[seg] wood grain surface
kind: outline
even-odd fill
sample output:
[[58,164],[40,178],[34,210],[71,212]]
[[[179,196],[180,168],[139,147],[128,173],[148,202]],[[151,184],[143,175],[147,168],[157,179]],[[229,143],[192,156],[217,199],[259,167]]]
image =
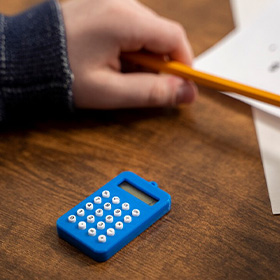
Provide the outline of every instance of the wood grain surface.
[[[280,218],[272,215],[258,146],[249,106],[205,88],[200,88],[200,95],[195,105],[163,109],[124,110],[104,112],[97,111],[81,112],[66,119],[44,121],[19,128],[0,132],[0,279],[245,279],[280,279]],[[172,196],[172,210],[105,263],[97,263],[58,237],[56,231],[56,219],[125,169],[130,170],[149,180],[154,180]],[[181,22],[186,29],[196,55],[207,49],[234,28],[228,1],[222,0],[143,0],[144,3],[162,15]],[[0,11],[10,14],[23,10],[38,1],[34,0],[0,0]]]

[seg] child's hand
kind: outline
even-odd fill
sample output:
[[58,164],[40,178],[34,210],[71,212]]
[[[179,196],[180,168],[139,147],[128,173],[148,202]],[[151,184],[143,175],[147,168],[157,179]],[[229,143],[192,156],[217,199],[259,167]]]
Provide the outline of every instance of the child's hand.
[[183,29],[179,24],[163,18],[134,0],[73,0],[62,4],[62,10],[66,29],[67,43],[70,65],[75,77],[73,85],[74,102],[77,107],[86,108],[108,109],[113,108],[135,107],[175,105],[181,103],[187,103],[194,100],[197,90],[193,83],[171,75],[161,75],[149,73],[120,73],[120,53],[126,51],[137,51],[143,49],[156,53],[169,55],[173,59],[188,64],[192,63],[192,51]]

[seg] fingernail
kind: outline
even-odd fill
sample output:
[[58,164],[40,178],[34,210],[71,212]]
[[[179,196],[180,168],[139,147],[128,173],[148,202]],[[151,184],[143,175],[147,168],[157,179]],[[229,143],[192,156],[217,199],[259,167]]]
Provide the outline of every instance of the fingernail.
[[182,84],[178,87],[176,94],[176,104],[184,103],[188,103],[192,102],[195,98],[196,92],[195,87],[191,84],[187,82],[186,82]]

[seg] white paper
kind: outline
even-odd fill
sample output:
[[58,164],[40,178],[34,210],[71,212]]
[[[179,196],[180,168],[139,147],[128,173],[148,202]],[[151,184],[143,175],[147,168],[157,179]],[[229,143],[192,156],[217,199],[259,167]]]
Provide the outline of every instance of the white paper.
[[[280,214],[280,144],[280,119],[274,116],[252,107],[253,116],[263,164],[272,210],[273,214]],[[269,4],[273,3],[273,0],[257,0],[259,1],[251,0],[231,0],[232,11],[235,23],[238,28],[241,28],[249,25],[262,11],[266,9]]]
[[[200,70],[222,77],[233,80],[279,94],[280,94],[280,30],[280,11],[280,4],[278,1],[266,0],[257,1],[247,0],[232,0],[233,13],[235,12],[234,17],[238,22],[242,21],[243,29],[235,30],[215,46],[200,56],[195,62],[195,67]],[[280,214],[280,151],[279,147],[280,139],[280,109],[276,107],[272,106],[233,94],[231,96],[235,97],[264,111],[253,109],[254,119],[264,165],[264,169],[268,187],[272,208],[273,214]],[[263,14],[256,20],[258,13]],[[271,6],[267,10],[266,6]]]
[[[265,10],[260,18],[247,28],[239,29],[233,31],[216,45],[205,52],[195,60],[195,68],[199,70],[213,74],[223,78],[232,80],[268,91],[280,95],[280,2],[274,1],[268,10]],[[276,116],[280,117],[280,108],[247,98],[239,95],[233,94],[234,97],[253,106]]]
[[232,10],[232,13],[236,27],[239,28],[243,28],[249,25],[255,20],[257,19],[262,12],[268,8],[270,4],[271,4],[276,0],[231,0],[230,2]]
[[255,126],[258,138],[262,160],[269,194],[272,210],[273,214],[280,214],[280,120],[279,118],[257,109],[253,111],[253,115],[255,119]]

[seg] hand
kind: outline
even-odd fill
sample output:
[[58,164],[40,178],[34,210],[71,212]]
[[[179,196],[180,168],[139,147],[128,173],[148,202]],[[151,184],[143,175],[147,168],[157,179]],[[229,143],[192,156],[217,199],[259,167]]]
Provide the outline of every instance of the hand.
[[193,82],[184,80],[176,76],[148,73],[121,73],[120,53],[127,51],[137,51],[143,49],[159,54],[168,55],[170,58],[190,65],[192,61],[192,51],[183,29],[179,24],[159,16],[135,0],[77,0],[73,0],[62,4],[62,9],[65,25],[70,66],[74,75],[73,92],[75,105],[80,108],[87,108],[106,109],[136,107],[161,106],[171,106],[181,103],[189,103],[194,100],[197,90]]

